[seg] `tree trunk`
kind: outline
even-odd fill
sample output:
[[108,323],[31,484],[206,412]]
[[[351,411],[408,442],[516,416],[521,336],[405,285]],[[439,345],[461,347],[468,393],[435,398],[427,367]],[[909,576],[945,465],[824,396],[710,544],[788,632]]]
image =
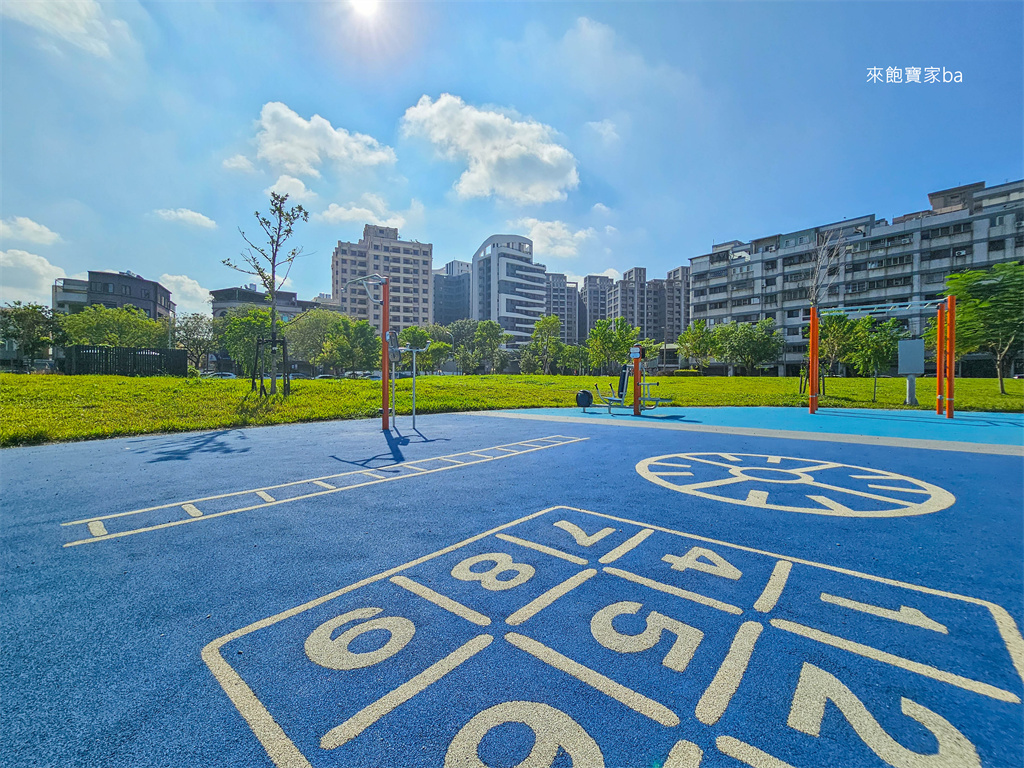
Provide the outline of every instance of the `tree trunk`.
[[877,398],[877,386],[878,370],[877,365],[874,370],[874,374],[873,395],[872,402],[876,402]]
[[1003,373],[1004,356],[996,355],[996,368],[1000,394],[1002,395],[1006,395]]

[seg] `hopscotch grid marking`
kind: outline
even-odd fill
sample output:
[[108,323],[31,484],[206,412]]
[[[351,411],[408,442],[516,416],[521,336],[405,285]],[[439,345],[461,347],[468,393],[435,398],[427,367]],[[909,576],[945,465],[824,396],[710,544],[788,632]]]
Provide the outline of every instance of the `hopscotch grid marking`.
[[598,574],[596,569],[586,569],[569,578],[546,591],[509,616],[505,622],[511,626],[517,626],[525,622],[574,589]]
[[588,685],[624,705],[630,709],[666,727],[674,727],[680,723],[679,717],[665,705],[633,690],[529,637],[512,632],[505,634],[505,640],[522,651]]
[[588,560],[553,548],[517,537],[498,533],[495,538],[526,548],[536,551],[579,565],[588,565]]
[[[534,448],[505,455],[491,456],[475,461],[429,469],[416,468],[420,473],[405,473],[340,487],[221,512],[144,527],[66,543],[64,547],[95,541],[100,541],[224,516],[230,514],[302,500],[367,486],[369,485],[452,469],[463,466],[471,466],[494,460],[588,440],[590,438],[568,438],[562,442],[539,448]],[[83,524],[165,509],[184,508],[185,504],[193,505],[198,502],[256,494],[265,489],[255,489],[173,503],[142,509],[62,523],[62,527]],[[270,489],[283,488],[315,483],[319,478],[266,487]],[[326,478],[348,478],[353,476],[371,474],[365,470],[358,470],[353,472],[330,476]],[[434,458],[418,460],[422,462],[437,460]]]
[[[342,596],[480,541],[503,530],[510,529],[553,512],[568,511],[672,534],[680,538],[712,544],[865,579],[922,593],[957,600],[986,608],[992,615],[1018,674],[1024,680],[1024,641],[1014,620],[1004,608],[990,601],[913,584],[814,561],[802,559],[697,535],[566,505],[556,505],[531,514],[476,535],[274,615],[260,620],[211,641],[202,649],[201,657],[226,694],[257,737],[275,764],[281,766],[308,767],[309,763],[246,682],[224,657],[220,650],[228,643],[309,610]],[[743,742],[728,736],[719,736],[717,742],[720,751],[752,766],[725,746],[748,747],[763,759],[777,761],[763,764],[763,768],[793,768],[787,764]]]
[[671,585],[662,583],[634,573],[616,568],[604,567],[605,572],[623,579],[640,585],[721,611],[735,615],[740,615],[744,612],[739,607],[696,593]]
[[390,578],[390,582],[430,602],[439,607],[480,626],[488,626],[491,622],[490,618],[426,586],[404,576],[397,575]]

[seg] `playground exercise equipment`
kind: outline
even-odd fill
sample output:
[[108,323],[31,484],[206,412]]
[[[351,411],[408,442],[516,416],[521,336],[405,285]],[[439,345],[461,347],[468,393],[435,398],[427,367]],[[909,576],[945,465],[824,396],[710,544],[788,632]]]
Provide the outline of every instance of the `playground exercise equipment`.
[[[937,308],[936,348],[936,413],[942,415],[944,405],[946,418],[952,419],[954,415],[954,398],[956,297],[951,295],[942,300],[904,302],[897,304],[826,310],[827,313],[841,313],[849,315],[893,314],[933,307]],[[812,306],[810,313],[808,376],[809,380],[809,413],[813,414],[817,411],[819,395],[819,310]],[[912,398],[908,387],[908,401]]]
[[[586,408],[594,405],[596,396],[597,404],[601,407],[606,407],[610,415],[613,407],[632,408],[634,415],[640,416],[643,410],[651,410],[661,405],[671,404],[671,398],[659,398],[651,395],[650,390],[651,386],[658,386],[659,382],[647,382],[646,377],[646,370],[643,364],[644,352],[641,346],[633,346],[630,351],[631,365],[622,365],[617,388],[613,389],[610,384],[608,395],[601,391],[601,384],[595,383],[595,394],[586,389],[577,393],[576,402],[586,413]],[[630,368],[632,368],[633,390],[632,402],[627,405],[626,398],[630,376]]]
[[[369,300],[381,307],[382,339],[381,385],[382,401],[382,431],[390,431],[390,419],[393,414],[393,395],[391,371],[392,366],[395,361],[390,347],[394,347],[400,361],[400,353],[397,342],[397,334],[389,331],[390,289],[390,277],[374,274],[345,282],[346,286],[353,283],[358,283],[362,284]],[[367,285],[381,285],[381,298],[375,300]]]

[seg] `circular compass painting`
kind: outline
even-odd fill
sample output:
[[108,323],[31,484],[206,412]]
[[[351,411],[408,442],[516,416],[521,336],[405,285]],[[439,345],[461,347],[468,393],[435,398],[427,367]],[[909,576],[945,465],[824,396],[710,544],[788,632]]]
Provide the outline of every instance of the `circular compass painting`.
[[695,452],[659,456],[643,460],[636,465],[637,472],[650,481],[669,489],[704,498],[752,507],[821,515],[855,517],[898,517],[932,513],[950,507],[956,499],[952,494],[935,485],[892,472],[819,460],[755,454]]

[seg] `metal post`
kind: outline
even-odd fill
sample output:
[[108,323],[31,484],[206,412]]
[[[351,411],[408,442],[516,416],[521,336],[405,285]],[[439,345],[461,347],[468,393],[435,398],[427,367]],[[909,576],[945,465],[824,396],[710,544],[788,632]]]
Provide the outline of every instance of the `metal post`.
[[412,362],[412,428],[415,432],[416,426],[416,385],[417,367],[416,358],[417,350],[413,348],[412,353],[413,357]]
[[381,285],[382,295],[382,356],[381,360],[382,382],[382,431],[389,431],[390,402],[389,397],[389,372],[390,368],[388,335],[389,327],[389,277],[384,277]]
[[816,307],[811,307],[810,314],[810,330],[808,371],[809,383],[809,414],[816,413],[818,402],[818,313]]
[[940,416],[943,412],[943,400],[944,384],[946,320],[945,306],[939,305],[937,312],[936,342],[936,413]]
[[955,363],[955,313],[956,297],[951,295],[947,299],[948,303],[947,314],[947,330],[948,336],[946,346],[946,374],[947,378],[946,385],[946,418],[952,419],[954,415],[954,385]]

